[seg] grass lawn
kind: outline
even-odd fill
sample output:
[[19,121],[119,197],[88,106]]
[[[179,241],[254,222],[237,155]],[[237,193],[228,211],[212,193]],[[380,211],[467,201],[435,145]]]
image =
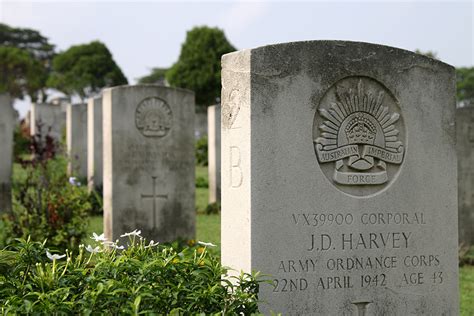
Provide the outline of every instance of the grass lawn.
[[[195,194],[196,200],[196,208],[198,212],[204,212],[208,204],[208,198],[209,194],[208,192],[208,188],[196,188]],[[196,174],[195,172],[196,179],[199,177],[204,178],[207,183],[208,179],[208,171],[207,167],[200,166],[196,166]]]
[[461,308],[461,316],[470,316],[474,315],[474,266],[464,266],[460,268],[460,286]]

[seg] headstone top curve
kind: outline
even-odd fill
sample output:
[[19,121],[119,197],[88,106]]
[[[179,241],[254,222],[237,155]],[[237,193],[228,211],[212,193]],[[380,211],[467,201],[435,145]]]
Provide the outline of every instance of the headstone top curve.
[[196,93],[193,91],[188,89],[176,87],[168,87],[160,85],[152,84],[138,84],[136,85],[122,85],[111,87],[105,88],[104,87],[103,92],[116,90],[135,89],[140,88],[144,89],[151,88],[157,88],[167,90],[173,90],[177,92],[182,92],[192,94],[194,95]]
[[353,46],[364,47],[377,50],[384,50],[390,53],[395,53],[407,55],[412,55],[412,56],[430,63],[439,67],[446,67],[454,71],[455,67],[440,60],[436,59],[401,48],[386,45],[357,41],[335,40],[310,40],[306,41],[301,41],[278,43],[261,46],[229,53],[222,56],[223,60],[228,55],[238,54],[250,51],[252,53],[272,49],[280,49],[289,48],[293,46],[297,47],[310,45],[328,48],[347,48],[347,46]]

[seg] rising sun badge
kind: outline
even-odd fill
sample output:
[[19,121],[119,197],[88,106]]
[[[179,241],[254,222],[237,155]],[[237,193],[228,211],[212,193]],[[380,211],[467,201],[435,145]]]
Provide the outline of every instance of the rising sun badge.
[[[334,170],[331,178],[336,184],[344,186],[379,186],[385,184],[390,180],[387,171],[387,165],[400,165],[404,158],[404,145],[400,137],[400,127],[399,129],[400,114],[394,111],[396,102],[386,89],[376,82],[367,78],[352,78],[344,80],[328,91],[330,95],[325,97],[318,110],[319,118],[317,122],[314,144],[317,157],[320,164],[334,163]],[[370,87],[364,87],[366,81]]]

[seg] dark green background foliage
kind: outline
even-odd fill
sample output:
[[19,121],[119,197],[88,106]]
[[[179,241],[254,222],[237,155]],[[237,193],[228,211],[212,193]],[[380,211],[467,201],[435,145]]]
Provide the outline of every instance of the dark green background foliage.
[[31,97],[33,102],[39,101],[44,101],[46,97],[45,89],[47,80],[51,65],[51,61],[54,56],[54,45],[50,44],[47,38],[41,35],[38,31],[25,28],[14,28],[0,22],[0,64],[2,76],[1,82],[0,91],[8,91],[13,97],[20,98],[27,94]]
[[166,68],[153,68],[150,74],[146,76],[139,78],[138,83],[143,84],[160,84],[164,85],[166,76],[165,78],[166,72],[169,70]]
[[235,49],[226,38],[223,31],[217,28],[203,27],[196,27],[187,32],[186,39],[182,46],[178,61],[174,64],[166,74],[167,81],[173,86],[185,88],[192,90],[196,93],[196,105],[205,107],[216,103],[216,98],[220,96],[221,84],[221,55],[234,51]]
[[207,166],[208,164],[208,141],[207,136],[203,136],[196,142],[195,146],[196,164],[200,166]]
[[474,67],[470,68],[460,68],[456,69],[457,83],[457,92],[458,100],[463,102],[466,105],[474,105]]
[[29,154],[30,152],[30,137],[25,136],[25,132],[23,131],[22,130],[20,125],[15,126],[14,135],[14,147],[13,152],[15,160],[18,161],[18,158],[22,158],[24,156]]
[[33,55],[36,59],[44,61],[47,63],[54,57],[54,45],[50,44],[47,38],[41,35],[38,31],[25,28],[14,28],[0,22],[0,44],[3,46],[15,47],[26,50]]
[[82,246],[76,257],[67,252],[67,257],[51,262],[46,256],[46,250],[43,244],[23,240],[19,240],[8,248],[0,252],[0,305],[2,314],[75,315],[124,315],[152,314],[157,315],[194,315],[200,313],[226,315],[248,315],[257,312],[258,290],[260,281],[251,275],[243,275],[232,284],[227,277],[222,277],[227,271],[220,264],[220,259],[199,246],[181,248],[171,245],[149,247],[144,240],[137,243],[133,236],[129,241],[129,247],[120,253],[112,248],[99,246],[99,253],[93,254],[86,252]]
[[32,57],[27,51],[13,47],[0,47],[0,73],[2,74],[0,78],[0,92],[8,92],[13,98],[22,98],[26,95],[30,95],[34,101],[38,92],[43,87],[46,76],[45,71],[40,62]]
[[53,71],[48,81],[49,86],[53,87],[69,95],[77,94],[83,99],[99,92],[101,88],[125,84],[129,83],[120,69],[113,59],[111,54],[107,47],[99,41],[95,41],[88,44],[73,46],[66,51],[57,55],[53,60]]

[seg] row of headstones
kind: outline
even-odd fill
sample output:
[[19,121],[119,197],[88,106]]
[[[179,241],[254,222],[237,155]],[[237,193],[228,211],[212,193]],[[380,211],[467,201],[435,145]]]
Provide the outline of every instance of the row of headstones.
[[[30,116],[30,129],[32,136],[38,132],[46,133],[55,139],[59,139],[65,128],[68,159],[68,173],[81,179],[86,179],[89,189],[103,190],[104,198],[105,231],[108,237],[114,239],[126,232],[138,227],[142,230],[143,235],[154,240],[167,241],[194,236],[194,141],[195,133],[193,124],[195,119],[194,106],[188,91],[179,89],[169,89],[159,86],[145,85],[147,86],[130,86],[104,90],[102,96],[89,99],[87,104],[32,104]],[[129,104],[127,100],[134,95],[141,100],[138,104]],[[125,112],[118,110],[121,106],[125,107],[130,106],[130,113],[125,117]],[[115,95],[122,93],[125,99],[119,101],[110,99]],[[107,104],[115,111],[104,117]],[[124,177],[123,183],[116,180]],[[106,149],[114,151],[106,153]]]
[[[467,186],[468,193],[459,197],[459,201],[472,201],[472,170],[456,170],[455,75],[452,66],[410,52],[390,47],[361,43],[316,41],[276,45],[228,54],[223,57],[222,84],[221,144],[222,182],[221,252],[223,265],[246,271],[261,271],[272,276],[273,284],[262,284],[260,288],[261,310],[267,314],[269,310],[297,315],[359,315],[458,314],[458,183]],[[147,237],[157,240],[194,237],[195,231],[194,190],[194,147],[193,130],[194,96],[190,91],[150,86],[106,88],[102,96],[104,219],[106,235],[112,239],[137,227]],[[472,162],[472,149],[470,136],[459,154]],[[459,126],[466,119],[469,109],[460,109]],[[471,127],[463,127],[462,135],[471,135]],[[473,164],[460,162],[460,169]]]
[[124,233],[137,229],[141,230],[143,236],[150,240],[171,241],[180,238],[193,238],[195,234],[194,187],[194,94],[190,91],[151,85],[138,85],[117,87],[103,90],[101,96],[89,99],[87,104],[68,105],[66,119],[67,151],[69,160],[68,169],[69,174],[85,179],[90,190],[103,190],[104,202],[104,231],[109,240],[114,240]]

